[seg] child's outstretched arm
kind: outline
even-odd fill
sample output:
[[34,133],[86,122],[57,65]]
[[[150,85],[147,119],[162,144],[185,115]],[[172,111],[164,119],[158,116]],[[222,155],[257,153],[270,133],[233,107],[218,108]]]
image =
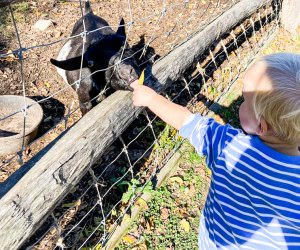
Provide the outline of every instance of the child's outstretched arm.
[[160,95],[150,88],[146,86],[139,84],[137,80],[130,85],[133,89],[133,104],[136,106],[146,106],[154,113],[168,124],[179,130],[183,124],[186,119],[192,114],[188,109],[172,102]]

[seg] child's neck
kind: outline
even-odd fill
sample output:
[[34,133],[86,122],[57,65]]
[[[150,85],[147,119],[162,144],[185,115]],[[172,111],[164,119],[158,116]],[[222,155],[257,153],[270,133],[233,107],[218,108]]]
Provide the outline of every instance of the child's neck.
[[296,145],[290,144],[288,144],[282,141],[275,137],[263,136],[259,136],[262,141],[270,147],[280,153],[291,156],[300,156],[299,145],[295,144]]

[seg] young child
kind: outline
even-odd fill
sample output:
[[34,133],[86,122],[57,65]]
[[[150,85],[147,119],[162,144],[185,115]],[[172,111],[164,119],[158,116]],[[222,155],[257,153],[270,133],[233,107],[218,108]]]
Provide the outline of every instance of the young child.
[[180,135],[188,139],[200,155],[205,155],[208,166],[212,172],[210,188],[200,222],[198,245],[201,250],[226,249],[251,249],[256,250],[281,249],[300,249],[300,153],[298,148],[300,144],[300,55],[288,53],[280,53],[262,57],[251,65],[243,80],[243,93],[244,101],[241,105],[239,111],[240,122],[243,129],[246,133],[229,125],[222,125],[210,118],[204,117],[199,114],[193,114],[185,108],[173,103],[161,96],[151,89],[136,82],[132,83],[134,105],[147,107],[167,123],[179,130]]

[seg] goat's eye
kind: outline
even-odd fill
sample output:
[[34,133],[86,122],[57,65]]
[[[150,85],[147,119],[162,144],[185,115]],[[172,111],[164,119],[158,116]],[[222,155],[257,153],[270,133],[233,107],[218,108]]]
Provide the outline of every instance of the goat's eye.
[[93,67],[94,65],[94,61],[90,61],[92,60],[88,61],[88,67]]

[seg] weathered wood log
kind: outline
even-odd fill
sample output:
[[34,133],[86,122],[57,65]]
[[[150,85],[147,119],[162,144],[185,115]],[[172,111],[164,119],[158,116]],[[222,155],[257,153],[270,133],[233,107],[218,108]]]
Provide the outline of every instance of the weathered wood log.
[[[131,99],[132,93],[125,91],[117,91],[85,115],[79,122],[53,142],[26,164],[10,178],[1,186],[3,196],[0,201],[0,239],[1,249],[18,249],[33,233],[53,210],[55,207],[87,171],[92,162],[102,155],[105,150],[124,130],[135,118],[141,109],[133,107]],[[243,0],[237,4],[187,41],[179,46],[165,57],[160,60],[153,66],[152,71],[153,76],[146,78],[146,82],[158,91],[162,90],[180,77],[196,60],[220,35],[229,30],[250,15],[262,5],[270,2],[272,0]]]
[[8,6],[10,4],[18,2],[23,2],[27,0],[0,0],[0,8],[3,7]]
[[300,1],[298,0],[283,0],[282,5],[282,12],[281,21],[283,28],[290,32],[294,34],[300,33]]

